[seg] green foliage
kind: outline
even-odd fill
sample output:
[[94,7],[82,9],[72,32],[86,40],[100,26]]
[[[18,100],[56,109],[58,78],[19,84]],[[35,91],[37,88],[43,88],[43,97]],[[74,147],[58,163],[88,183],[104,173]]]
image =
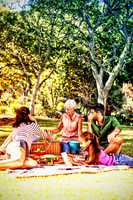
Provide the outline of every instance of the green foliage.
[[4,115],[7,111],[8,107],[7,109],[7,106],[0,106],[0,114]]
[[127,62],[121,70],[118,76],[117,77],[116,81],[117,81],[120,86],[122,86],[123,82],[128,83],[129,82],[133,84],[133,66],[132,68],[133,64],[132,57],[129,57],[128,61],[127,59]]
[[113,84],[115,85],[113,85],[108,97],[107,102],[108,104],[113,106],[114,108],[114,110],[122,108],[122,107],[124,100],[124,95],[123,94],[120,86]]
[[[79,96],[84,97],[87,101],[91,100],[92,94],[96,93],[96,83],[93,77],[94,73],[92,70],[94,65],[97,72],[102,88],[104,87],[118,62],[123,49],[127,42],[127,39],[131,32],[131,1],[91,1],[79,0],[65,1],[59,0],[55,1],[49,0],[31,0],[29,4],[29,8],[21,10],[0,9],[0,77],[2,77],[0,84],[1,104],[3,100],[5,92],[11,93],[13,98],[24,96],[27,104],[32,97],[32,105],[37,105],[38,113],[44,108],[43,104],[45,101],[45,108],[54,111],[61,98],[67,98]],[[119,72],[122,72],[119,77],[119,82],[127,81],[132,78],[132,70],[128,68],[132,63],[130,59],[131,48],[128,53],[124,58],[125,65],[125,69],[120,68]],[[121,94],[116,89],[112,88],[109,95],[112,104],[119,107],[121,106],[120,99]],[[103,76],[101,76],[101,71],[103,71]],[[11,100],[9,98],[8,106]]]
[[56,108],[58,112],[59,111],[64,111],[64,103],[63,102],[59,102]]
[[128,126],[133,126],[133,114],[129,113],[126,109],[126,111],[124,110],[122,110],[116,114],[116,116],[120,123]]

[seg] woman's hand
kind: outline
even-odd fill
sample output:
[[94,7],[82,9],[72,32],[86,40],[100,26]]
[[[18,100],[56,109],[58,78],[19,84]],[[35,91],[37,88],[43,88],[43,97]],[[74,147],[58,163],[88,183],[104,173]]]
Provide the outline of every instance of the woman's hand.
[[46,139],[50,140],[54,140],[54,138],[51,134],[51,131],[49,130],[44,130],[44,132]]
[[36,122],[36,120],[31,114],[31,113],[28,115],[30,120]]
[[93,112],[89,112],[87,118],[89,123],[90,122],[91,122],[94,117],[94,116]]

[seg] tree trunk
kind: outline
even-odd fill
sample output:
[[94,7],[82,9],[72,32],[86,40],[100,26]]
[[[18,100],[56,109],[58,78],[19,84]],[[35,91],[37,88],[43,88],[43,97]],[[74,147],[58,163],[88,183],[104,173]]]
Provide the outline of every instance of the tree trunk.
[[37,97],[38,89],[39,91],[40,79],[41,73],[39,72],[37,77],[35,85],[33,91],[33,95],[32,96],[30,110],[31,110],[31,114],[34,115],[35,113],[35,102]]
[[[131,38],[130,35],[127,39],[127,43],[126,43],[124,48],[119,58],[119,60],[117,64],[118,65],[115,65],[112,71],[113,72],[108,72],[109,76],[108,79],[104,85],[103,84],[104,73],[103,72],[103,67],[98,61],[97,63],[99,66],[100,70],[99,74],[96,67],[97,66],[93,65],[91,66],[93,74],[94,77],[96,82],[98,95],[98,103],[99,103],[103,104],[105,109],[106,109],[106,106],[108,94],[117,75],[118,75],[119,71],[122,66],[127,55],[128,51],[130,47]],[[92,56],[92,60],[94,60],[94,56],[92,51],[91,58]]]

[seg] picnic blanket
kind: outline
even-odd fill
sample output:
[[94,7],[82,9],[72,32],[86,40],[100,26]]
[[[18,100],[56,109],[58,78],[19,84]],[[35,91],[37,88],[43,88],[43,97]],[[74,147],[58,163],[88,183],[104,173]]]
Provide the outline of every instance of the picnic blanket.
[[55,166],[45,166],[36,168],[28,169],[23,169],[11,170],[7,170],[8,174],[9,174],[17,178],[31,178],[44,177],[53,176],[62,175],[79,174],[85,174],[83,173],[93,174],[107,172],[114,170],[128,170],[129,168],[130,167],[125,165],[109,166],[98,165],[82,166],[76,166],[68,167],[65,165],[59,165]]

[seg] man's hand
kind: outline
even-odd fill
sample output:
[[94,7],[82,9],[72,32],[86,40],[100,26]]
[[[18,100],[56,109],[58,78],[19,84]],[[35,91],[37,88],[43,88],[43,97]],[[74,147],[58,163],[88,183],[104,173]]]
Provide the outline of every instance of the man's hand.
[[120,129],[119,128],[115,128],[113,132],[109,134],[107,138],[109,143],[113,142],[114,138],[119,135],[120,131]]
[[87,119],[88,117],[88,122],[91,122],[94,117],[93,112],[89,112],[91,113],[88,113]]
[[112,133],[108,135],[107,140],[108,138],[108,143],[114,142],[113,141],[115,137],[115,134],[113,133]]

